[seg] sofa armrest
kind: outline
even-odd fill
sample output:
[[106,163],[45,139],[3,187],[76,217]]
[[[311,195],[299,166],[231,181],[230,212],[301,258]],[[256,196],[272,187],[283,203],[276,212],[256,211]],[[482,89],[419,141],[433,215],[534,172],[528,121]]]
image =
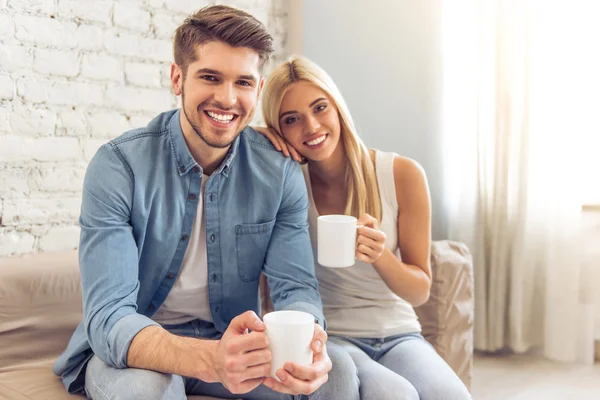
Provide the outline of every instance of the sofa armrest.
[[473,344],[474,300],[473,289],[473,267],[472,258],[467,246],[459,242],[447,241],[434,241],[431,248],[431,262],[433,278],[429,300],[423,305],[415,309],[421,323],[423,335],[428,342],[432,344],[438,353],[452,368],[469,389],[471,385],[472,376]]

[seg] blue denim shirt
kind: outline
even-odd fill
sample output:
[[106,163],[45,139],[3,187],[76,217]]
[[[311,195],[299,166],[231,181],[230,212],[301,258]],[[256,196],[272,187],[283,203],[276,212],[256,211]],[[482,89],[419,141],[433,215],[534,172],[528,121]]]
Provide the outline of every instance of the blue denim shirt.
[[[151,318],[171,290],[182,264],[196,213],[203,171],[190,154],[181,131],[179,109],[158,115],[147,127],[130,131],[102,146],[89,164],[84,182],[80,221],[81,231],[79,255],[83,295],[83,320],[76,329],[66,349],[53,366],[54,373],[62,377],[63,383],[70,393],[83,392],[85,364],[94,354],[111,366],[125,369],[129,344],[140,330],[156,323]],[[233,143],[224,161],[207,180],[204,197],[204,210],[206,221],[209,302],[216,329],[223,332],[234,317],[248,310],[260,311],[258,289],[261,270],[267,277],[275,309],[291,309],[310,312],[324,325],[322,306],[315,276],[307,219],[308,203],[304,179],[298,164],[280,155],[264,137],[247,127]]]

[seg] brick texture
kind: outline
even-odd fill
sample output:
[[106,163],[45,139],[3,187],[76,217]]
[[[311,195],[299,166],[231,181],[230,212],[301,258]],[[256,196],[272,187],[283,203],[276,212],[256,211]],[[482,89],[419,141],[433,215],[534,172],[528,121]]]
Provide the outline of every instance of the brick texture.
[[[145,125],[158,113],[179,106],[179,101],[170,93],[169,66],[172,60],[172,39],[174,30],[187,15],[208,4],[227,4],[249,12],[265,23],[275,39],[277,50],[272,65],[284,58],[286,15],[282,0],[234,0],[230,1],[198,0],[0,0],[0,256],[46,251],[58,251],[77,248],[79,234],[78,221],[83,178],[87,164],[100,145],[128,130]],[[260,122],[260,113],[256,113],[256,122]]]

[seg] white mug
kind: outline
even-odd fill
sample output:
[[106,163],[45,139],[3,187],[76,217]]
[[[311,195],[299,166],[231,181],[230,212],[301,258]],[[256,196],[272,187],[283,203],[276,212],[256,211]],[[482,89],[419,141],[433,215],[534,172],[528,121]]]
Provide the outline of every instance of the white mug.
[[285,363],[290,362],[308,366],[313,364],[313,352],[310,347],[314,333],[315,317],[307,312],[288,310],[269,312],[264,316],[263,320],[266,326],[266,331],[272,356],[270,376],[274,379],[279,380],[276,375],[276,371],[283,368]]
[[353,216],[341,215],[324,215],[318,217],[317,224],[317,233],[318,241],[317,245],[318,257],[318,261],[320,265],[333,268],[349,267],[355,264],[357,228],[360,227],[357,223],[357,219]]

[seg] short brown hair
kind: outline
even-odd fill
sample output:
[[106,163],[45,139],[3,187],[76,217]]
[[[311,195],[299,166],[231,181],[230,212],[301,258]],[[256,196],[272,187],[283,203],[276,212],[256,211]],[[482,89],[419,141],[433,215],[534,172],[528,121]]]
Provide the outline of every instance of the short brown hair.
[[259,68],[261,69],[268,60],[273,52],[273,38],[267,31],[264,25],[253,16],[243,11],[224,5],[207,6],[187,17],[183,23],[176,30],[174,40],[174,62],[179,65],[185,75],[188,65],[196,60],[196,46],[213,41],[221,41],[233,47],[244,47],[252,49],[258,53],[260,61]]

